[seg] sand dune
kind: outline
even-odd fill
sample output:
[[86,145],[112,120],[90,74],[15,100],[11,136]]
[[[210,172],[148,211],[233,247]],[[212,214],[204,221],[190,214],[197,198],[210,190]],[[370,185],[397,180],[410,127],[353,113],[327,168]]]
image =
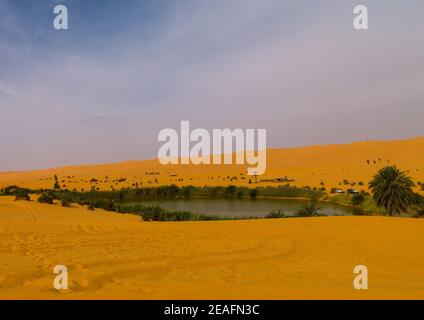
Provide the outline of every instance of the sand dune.
[[[91,212],[83,208],[69,208],[14,200],[9,197],[0,197],[0,298],[54,299],[117,298],[139,299],[266,298],[271,299],[312,298],[368,298],[424,298],[424,236],[424,219],[372,217],[338,217],[268,220],[164,223],[142,222],[135,216],[98,211]],[[60,293],[53,288],[53,265],[64,264],[69,268],[69,290]],[[364,263],[369,269],[369,291],[353,290],[353,266]]]
[[[424,236],[424,219],[374,217],[331,217],[266,220],[162,223],[142,222],[137,216],[98,211],[92,212],[80,207],[66,208],[60,206],[14,200],[10,197],[0,197],[0,298],[53,299],[115,298],[136,299],[200,299],[207,298],[232,299],[353,298],[374,299],[379,298],[424,299]],[[285,177],[296,180],[291,185],[318,187],[322,181],[327,189],[337,186],[344,178],[357,184],[361,181],[366,184],[379,168],[387,164],[396,164],[417,181],[424,181],[424,137],[400,141],[379,141],[285,149],[272,149],[268,151],[267,173],[258,180]],[[223,185],[233,184],[249,186],[249,178],[253,186],[271,184],[275,182],[257,182],[246,176],[246,166],[163,166],[154,160],[98,165],[78,166],[23,172],[0,173],[0,186],[13,185],[35,188],[52,188],[54,175],[58,174],[60,184],[69,189],[88,189],[92,186],[102,189],[127,187],[137,183],[142,186],[152,186],[164,184]],[[69,268],[69,290],[59,292],[53,288],[53,267],[59,263]],[[364,263],[369,269],[369,291],[353,290],[353,267]],[[93,177],[99,182],[89,182]]]
[[[320,187],[321,181],[327,189],[338,186],[345,179],[351,182],[355,182],[358,189],[365,189],[368,181],[380,168],[388,164],[395,164],[403,170],[408,171],[409,175],[417,181],[424,181],[424,137],[412,139],[395,141],[373,141],[339,145],[327,145],[298,148],[278,149],[269,149],[267,156],[267,169],[265,175],[258,177],[259,185],[276,185],[276,182],[260,182],[261,179],[269,179],[286,177],[295,180],[292,185],[300,186]],[[249,178],[254,185],[255,179],[246,175],[246,165],[161,165],[156,159],[146,161],[130,161],[111,164],[74,166],[24,172],[6,172],[0,173],[0,187],[15,184],[23,187],[40,188],[53,188],[53,175],[58,174],[60,185],[71,190],[83,188],[88,191],[92,186],[102,189],[129,187],[136,183],[142,186],[153,186],[174,183],[178,185],[226,185],[231,184],[249,186]],[[365,183],[363,187],[357,186],[359,182]],[[89,183],[92,178],[100,181]],[[118,180],[125,177],[125,181]]]

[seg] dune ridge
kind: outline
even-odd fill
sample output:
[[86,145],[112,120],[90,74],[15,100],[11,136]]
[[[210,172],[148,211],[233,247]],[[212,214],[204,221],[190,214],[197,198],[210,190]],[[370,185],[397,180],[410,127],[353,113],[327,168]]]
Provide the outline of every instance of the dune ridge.
[[[60,184],[63,188],[81,190],[81,187],[88,191],[93,185],[102,190],[118,189],[124,187],[130,187],[136,184],[140,186],[152,186],[169,184],[186,185],[226,185],[230,184],[247,186],[276,185],[276,182],[260,181],[286,177],[290,180],[295,180],[290,185],[317,187],[325,186],[328,190],[333,187],[338,187],[345,180],[355,182],[357,189],[366,189],[366,184],[377,171],[385,165],[394,164],[409,174],[416,181],[424,181],[424,137],[400,140],[358,142],[343,144],[322,145],[296,148],[274,149],[267,149],[267,171],[257,179],[246,174],[247,165],[162,165],[156,160],[129,161],[106,164],[69,166],[49,169],[15,172],[0,172],[0,187],[15,184],[23,187],[36,188],[53,188],[53,175],[58,175]],[[363,183],[365,187],[358,187],[359,182]],[[96,182],[89,182],[93,179],[99,180]]]

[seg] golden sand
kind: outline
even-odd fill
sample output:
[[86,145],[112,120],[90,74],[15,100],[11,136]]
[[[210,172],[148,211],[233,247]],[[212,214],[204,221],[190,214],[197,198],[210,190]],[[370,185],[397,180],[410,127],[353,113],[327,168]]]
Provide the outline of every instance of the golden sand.
[[[14,200],[10,197],[0,197],[0,298],[51,299],[121,298],[130,299],[230,299],[357,298],[363,299],[388,298],[424,298],[424,219],[374,217],[332,217],[265,220],[197,222],[143,222],[136,216],[105,212],[101,210],[92,211],[79,207],[72,208]],[[69,289],[61,292],[53,289],[53,267],[58,264],[67,265],[69,272]],[[353,288],[353,267],[360,264],[367,265],[369,273],[369,289],[358,291]]]
[[[81,187],[88,191],[93,186],[102,190],[113,188],[117,190],[123,187],[130,187],[136,184],[143,187],[147,187],[174,183],[178,185],[237,185],[250,186],[277,185],[282,183],[260,181],[279,178],[295,179],[289,184],[299,186],[321,187],[321,183],[329,190],[334,187],[339,187],[345,179],[355,183],[355,189],[364,189],[371,178],[381,167],[391,164],[395,164],[410,175],[416,182],[420,181],[424,182],[424,137],[395,141],[373,141],[339,145],[327,145],[298,148],[278,149],[269,149],[267,153],[267,169],[265,175],[258,177],[258,183],[250,176],[246,175],[246,165],[161,165],[157,160],[131,161],[111,164],[74,166],[24,172],[8,172],[0,173],[0,187],[16,184],[22,187],[39,188],[53,188],[53,175],[58,175],[60,185],[64,188],[80,191]],[[90,182],[94,177],[98,182]],[[358,182],[362,182],[365,186],[360,186]]]
[[[333,217],[266,220],[197,222],[143,222],[136,216],[105,212],[101,210],[91,211],[81,207],[65,208],[58,205],[39,204],[34,201],[15,201],[10,197],[0,197],[0,298],[51,299],[121,298],[130,299],[261,299],[330,298],[339,299],[424,298],[424,220],[407,218],[365,217]],[[268,150],[267,170],[265,175],[258,178],[258,183],[246,174],[246,166],[196,166],[192,165],[162,166],[156,160],[123,162],[113,164],[76,166],[25,172],[0,173],[0,187],[14,184],[32,188],[53,188],[53,177],[56,173],[63,188],[88,190],[92,187],[103,189],[130,187],[136,183],[146,187],[174,183],[180,185],[236,185],[255,186],[279,184],[260,180],[286,177],[294,180],[290,185],[318,187],[323,183],[327,189],[338,186],[345,179],[355,183],[356,188],[363,189],[377,170],[388,164],[395,164],[417,181],[424,181],[424,137],[398,141],[374,141],[349,144]],[[53,288],[53,266],[67,265],[69,272],[69,290],[59,292]],[[369,289],[358,291],[353,288],[353,267],[360,264],[369,268]],[[99,182],[90,182],[94,178]]]

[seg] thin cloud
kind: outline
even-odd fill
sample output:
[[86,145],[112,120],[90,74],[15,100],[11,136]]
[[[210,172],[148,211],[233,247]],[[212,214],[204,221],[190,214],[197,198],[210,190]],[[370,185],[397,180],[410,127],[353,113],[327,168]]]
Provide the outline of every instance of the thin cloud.
[[[0,169],[17,169],[94,162],[104,162],[155,157],[158,149],[157,133],[165,127],[178,128],[180,120],[189,120],[194,127],[215,128],[267,128],[269,146],[277,147],[350,142],[355,140],[397,138],[422,135],[423,97],[421,86],[424,81],[424,44],[418,39],[424,24],[418,13],[424,11],[424,2],[418,1],[405,3],[385,1],[365,1],[370,10],[370,29],[362,33],[352,29],[352,11],[355,1],[286,1],[276,0],[244,1],[157,1],[149,6],[137,1],[129,1],[124,11],[119,3],[105,5],[99,12],[86,1],[69,1],[71,29],[60,33],[52,30],[50,8],[33,6],[25,12],[30,22],[20,21],[17,16],[24,9],[14,5],[0,12],[0,18],[9,15],[0,32],[0,95],[0,106],[4,121],[0,129],[3,136],[19,128],[20,134],[13,137],[13,146],[8,142],[0,142],[0,149],[9,155],[0,159]],[[22,35],[12,41],[9,36],[16,26]],[[110,22],[111,12],[116,12],[116,18]]]

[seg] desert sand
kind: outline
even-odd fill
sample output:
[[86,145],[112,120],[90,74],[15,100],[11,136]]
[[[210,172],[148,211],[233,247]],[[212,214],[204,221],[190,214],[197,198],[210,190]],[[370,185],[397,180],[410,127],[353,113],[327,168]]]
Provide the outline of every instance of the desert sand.
[[[268,299],[323,298],[342,299],[352,298],[367,299],[396,298],[405,299],[424,299],[424,219],[371,217],[329,217],[264,220],[195,222],[143,222],[136,216],[113,213],[97,210],[93,212],[81,207],[70,208],[24,201],[16,201],[11,197],[0,197],[0,299],[86,299],[90,298],[123,299]],[[369,273],[369,289],[357,291],[353,287],[353,267],[358,264],[367,265]],[[53,289],[53,267],[59,264],[67,266],[69,273],[69,289],[61,291]]]
[[[247,165],[161,165],[157,160],[131,161],[108,164],[71,166],[67,167],[21,172],[0,172],[0,187],[15,184],[21,187],[40,188],[53,188],[53,178],[56,173],[62,188],[81,190],[89,190],[92,186],[101,190],[119,189],[123,187],[130,187],[136,184],[143,187],[171,184],[184,185],[237,185],[252,186],[277,185],[282,183],[260,181],[279,178],[295,179],[289,184],[299,186],[322,187],[321,183],[326,187],[327,191],[334,187],[344,186],[343,179],[355,183],[355,187],[359,190],[366,189],[366,185],[374,174],[383,166],[395,164],[402,170],[406,171],[416,181],[424,182],[424,137],[394,141],[377,141],[359,142],[348,144],[312,146],[299,148],[267,149],[267,169],[264,175],[256,179],[246,174]],[[93,178],[99,181],[90,182]],[[358,182],[362,182],[363,186],[359,186]]]
[[[11,197],[0,197],[0,299],[86,299],[90,298],[125,299],[325,299],[343,299],[424,298],[424,219],[393,218],[374,216],[327,217],[260,220],[196,222],[142,222],[139,217],[97,210],[93,212],[81,207],[64,208],[59,205],[40,204],[35,201],[16,201]],[[0,172],[0,187],[11,185],[34,188],[53,188],[53,175],[57,174],[62,188],[84,190],[94,187],[101,189],[130,187],[137,183],[141,186],[153,186],[174,183],[180,185],[234,185],[256,186],[281,184],[263,180],[286,177],[293,180],[290,185],[320,187],[322,182],[328,190],[339,185],[345,179],[355,183],[357,189],[364,189],[372,176],[382,167],[388,164],[395,164],[417,181],[424,181],[424,137],[406,140],[361,142],[343,145],[331,145],[268,150],[267,172],[257,180],[246,176],[246,166],[192,165],[162,166],[156,160],[132,161],[111,164],[85,165],[21,172]],[[69,289],[61,292],[53,288],[54,265],[66,265],[69,271]],[[354,265],[367,265],[369,273],[369,290],[358,290],[353,289]]]

